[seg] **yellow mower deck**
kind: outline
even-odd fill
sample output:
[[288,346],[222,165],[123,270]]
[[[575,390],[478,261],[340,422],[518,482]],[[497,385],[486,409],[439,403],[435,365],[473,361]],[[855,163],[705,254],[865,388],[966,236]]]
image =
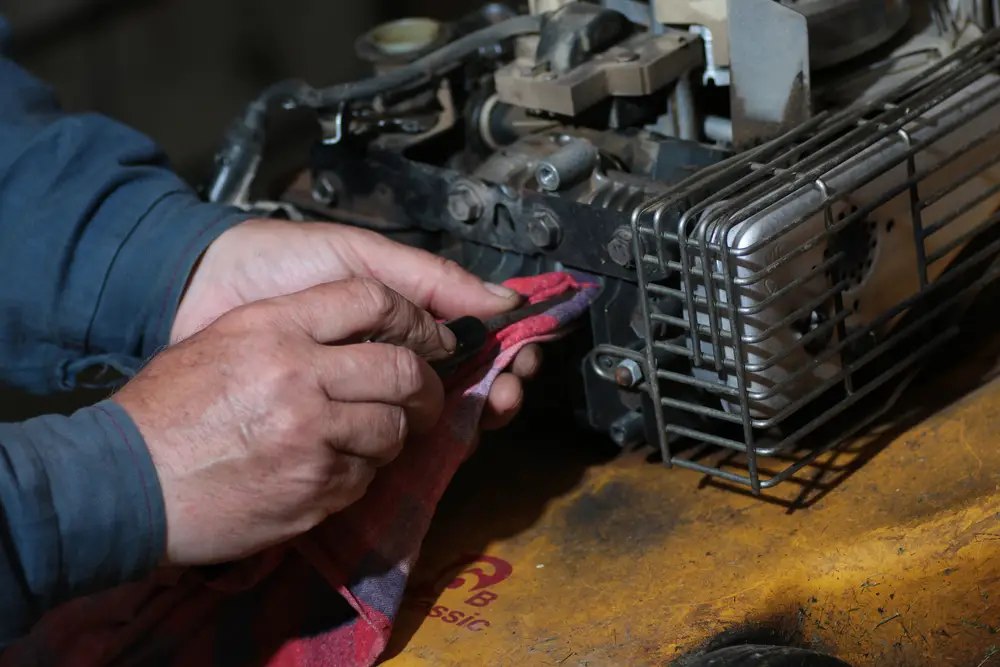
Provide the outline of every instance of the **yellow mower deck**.
[[924,408],[953,393],[965,397],[923,418],[830,455],[762,500],[708,483],[697,473],[665,469],[636,453],[605,461],[571,434],[558,438],[522,427],[485,443],[459,474],[441,506],[412,579],[415,585],[397,623],[389,665],[403,667],[464,665],[597,667],[665,664],[725,632],[754,632],[768,627],[839,656],[856,666],[1000,665],[1000,381],[989,381],[1000,344],[986,345],[958,371],[923,381],[908,404]]

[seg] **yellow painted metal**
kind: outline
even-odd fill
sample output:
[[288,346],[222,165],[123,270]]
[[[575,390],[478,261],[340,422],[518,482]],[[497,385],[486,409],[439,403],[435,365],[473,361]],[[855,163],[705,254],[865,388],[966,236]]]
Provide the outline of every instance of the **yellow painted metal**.
[[[666,470],[635,455],[605,461],[571,435],[557,441],[524,429],[486,443],[460,473],[441,506],[412,580],[416,583],[396,625],[389,665],[401,667],[468,665],[532,667],[536,665],[588,666],[663,665],[729,628],[777,626],[858,666],[1000,665],[1000,382],[991,382],[912,427],[874,437],[828,457],[765,500],[706,483],[697,473]],[[924,404],[943,392],[944,380],[923,386]],[[466,567],[462,556],[487,555]],[[977,379],[988,364],[980,358]]]

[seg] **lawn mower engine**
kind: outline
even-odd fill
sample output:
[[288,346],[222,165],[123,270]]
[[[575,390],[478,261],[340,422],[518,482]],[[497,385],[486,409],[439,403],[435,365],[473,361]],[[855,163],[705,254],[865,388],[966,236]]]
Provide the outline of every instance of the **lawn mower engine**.
[[[760,491],[793,475],[818,455],[871,425],[927,356],[955,339],[955,316],[996,273],[993,263],[1000,246],[994,214],[1000,201],[999,37],[988,4],[915,0],[608,0],[603,3],[533,0],[525,12],[490,4],[452,23],[412,17],[376,27],[357,41],[357,53],[375,70],[371,78],[320,90],[298,81],[277,83],[252,103],[227,136],[209,192],[209,199],[299,220],[335,220],[368,228],[449,257],[491,282],[568,267],[594,275],[602,282],[580,355],[560,374],[579,380],[579,411],[588,425],[625,447],[647,442],[657,447],[666,464],[684,466]],[[265,132],[288,109],[307,113],[318,135],[290,178],[264,192],[254,186],[271,150]],[[762,473],[764,456],[784,462],[782,468]]]

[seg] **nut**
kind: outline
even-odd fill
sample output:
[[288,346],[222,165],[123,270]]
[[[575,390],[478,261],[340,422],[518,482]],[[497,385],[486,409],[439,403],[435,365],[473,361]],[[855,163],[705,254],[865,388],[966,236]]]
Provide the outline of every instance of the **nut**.
[[630,228],[624,227],[620,227],[614,233],[606,248],[610,258],[615,264],[624,267],[631,267],[634,263],[634,258],[632,238],[632,232]]
[[527,234],[529,238],[535,246],[541,249],[550,249],[558,245],[561,239],[561,229],[554,215],[547,211],[541,211],[536,213],[527,223]]
[[643,381],[643,373],[642,368],[639,363],[631,359],[625,359],[618,364],[615,369],[615,378],[618,385],[622,387],[629,388],[634,387]]
[[455,219],[462,222],[472,222],[479,219],[482,216],[484,208],[482,202],[469,185],[464,184],[459,184],[454,187],[448,196],[447,205],[447,209],[450,215]]
[[328,174],[320,174],[314,179],[311,195],[314,201],[325,206],[331,206],[336,203],[337,197],[337,189],[332,177]]

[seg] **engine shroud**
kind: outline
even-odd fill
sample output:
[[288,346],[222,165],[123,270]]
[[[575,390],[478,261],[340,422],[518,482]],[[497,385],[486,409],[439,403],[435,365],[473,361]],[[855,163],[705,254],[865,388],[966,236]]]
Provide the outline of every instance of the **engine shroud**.
[[[588,3],[571,2],[539,17],[536,35],[518,25],[517,38],[474,49],[415,84],[317,110],[322,133],[302,170],[268,210],[360,225],[449,257],[491,282],[567,267],[598,275],[604,287],[586,327],[568,345],[559,374],[583,421],[624,447],[652,443],[666,464],[690,468],[760,491],[787,479],[818,456],[879,421],[927,357],[955,341],[957,317],[996,273],[1000,195],[1000,33],[967,36],[958,48],[905,2],[890,3],[864,52],[835,55],[830,40],[808,42],[820,18],[852,3],[803,2],[800,14],[779,3],[745,0],[767,16],[776,16],[799,37],[781,48],[801,50],[800,59],[781,67],[791,105],[765,123],[749,106],[755,68],[776,56],[738,36],[732,40],[732,86],[716,86],[722,62],[706,25],[669,25]],[[460,45],[515,18],[494,7],[432,32],[447,44]],[[412,58],[373,58],[373,40],[361,40],[380,77],[392,77],[449,47],[427,41]],[[811,68],[808,60],[820,51],[831,57]],[[763,475],[759,459],[781,460]]]

